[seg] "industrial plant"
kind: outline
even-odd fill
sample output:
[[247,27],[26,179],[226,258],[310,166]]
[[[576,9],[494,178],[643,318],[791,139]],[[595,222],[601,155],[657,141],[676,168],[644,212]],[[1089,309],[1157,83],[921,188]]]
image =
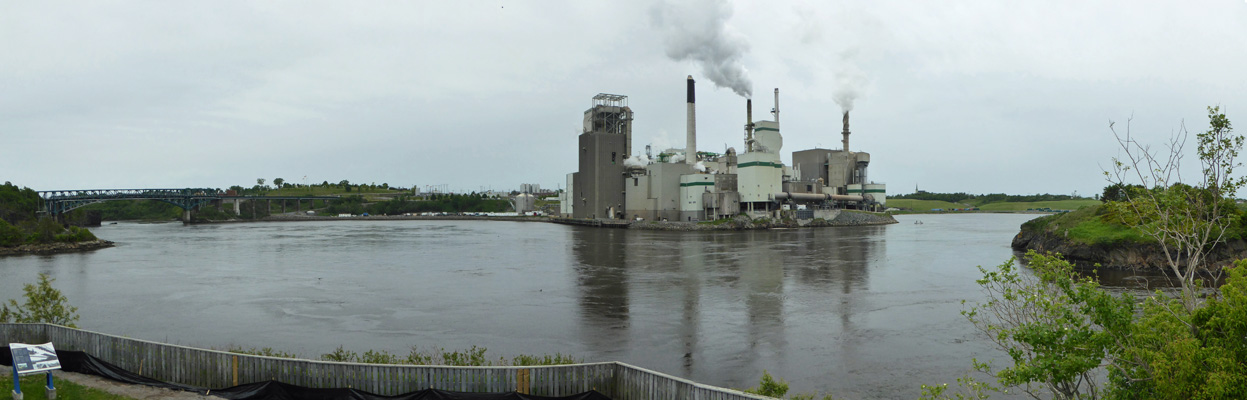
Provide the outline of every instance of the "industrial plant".
[[566,176],[566,190],[560,194],[560,216],[572,218],[701,221],[728,218],[743,214],[753,218],[831,219],[839,209],[880,210],[886,205],[885,184],[868,181],[869,153],[850,151],[849,113],[843,112],[842,150],[816,148],[792,152],[793,166],[784,165],[780,158],[783,142],[780,126],[779,89],[774,90],[773,120],[753,120],[751,99],[746,99],[743,151],[728,148],[724,154],[697,151],[696,135],[695,81],[690,75],[687,79],[686,144],[685,149],[660,149],[656,156],[647,144],[644,156],[631,154],[633,113],[624,95],[602,94],[594,95],[592,106],[584,112],[583,132],[578,139],[578,170]]

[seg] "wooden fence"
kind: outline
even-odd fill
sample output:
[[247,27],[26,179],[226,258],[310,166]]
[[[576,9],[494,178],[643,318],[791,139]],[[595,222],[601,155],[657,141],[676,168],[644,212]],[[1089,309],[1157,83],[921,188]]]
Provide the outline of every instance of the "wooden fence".
[[247,355],[139,340],[49,324],[0,324],[0,343],[53,343],[58,349],[82,351],[127,370],[162,381],[209,388],[222,388],[247,383],[273,380],[314,388],[354,388],[378,394],[392,395],[429,388],[468,392],[517,392],[545,396],[563,396],[594,390],[618,400],[757,400],[769,398],[702,384],[618,362],[593,363],[552,366],[474,367],[387,365],[318,361]]

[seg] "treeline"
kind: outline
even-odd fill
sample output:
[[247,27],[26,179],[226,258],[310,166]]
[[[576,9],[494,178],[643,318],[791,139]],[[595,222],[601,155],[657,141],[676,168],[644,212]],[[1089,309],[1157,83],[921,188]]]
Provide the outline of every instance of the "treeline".
[[235,185],[227,188],[238,195],[266,195],[275,192],[283,194],[306,193],[341,192],[374,193],[387,193],[393,191],[408,191],[409,189],[398,187],[392,187],[387,183],[376,184],[372,183],[352,183],[348,180],[343,180],[336,183],[325,181],[321,183],[301,184],[288,182],[281,178],[273,179],[271,187],[264,178],[257,179],[257,184],[250,187]]
[[506,212],[512,209],[510,201],[489,198],[482,194],[473,193],[469,194],[433,194],[422,200],[416,200],[404,195],[391,200],[367,204],[362,196],[347,196],[332,201],[325,211],[328,215],[343,214],[352,214],[359,215],[365,213],[376,215],[393,215],[407,213],[422,213],[426,212],[449,213],[475,213]]
[[14,185],[6,181],[0,188],[0,247],[11,247],[27,244],[38,244],[58,242],[69,242],[92,241],[97,238],[86,229],[74,226],[67,228],[52,217],[38,215],[42,200],[34,190]]
[[1034,202],[1068,200],[1078,200],[1086,198],[1077,196],[1058,194],[1010,195],[1002,193],[984,194],[970,194],[962,192],[952,193],[940,193],[921,192],[892,196],[889,198],[898,199],[935,200],[956,203],[963,203],[972,201],[977,204],[995,203],[1002,202]]
[[133,220],[160,221],[165,221],[179,219],[182,212],[181,208],[172,204],[155,200],[130,200],[126,201],[108,201],[89,205],[78,209],[88,211],[99,211],[102,220],[117,221]]

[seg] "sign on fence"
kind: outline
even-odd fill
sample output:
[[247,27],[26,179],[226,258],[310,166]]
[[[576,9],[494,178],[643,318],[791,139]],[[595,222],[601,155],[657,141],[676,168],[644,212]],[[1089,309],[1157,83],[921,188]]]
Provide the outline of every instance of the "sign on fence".
[[32,344],[10,343],[9,346],[11,350],[13,362],[13,366],[17,374],[22,375],[53,370],[61,368],[56,352],[53,347],[53,343],[49,343],[33,345]]

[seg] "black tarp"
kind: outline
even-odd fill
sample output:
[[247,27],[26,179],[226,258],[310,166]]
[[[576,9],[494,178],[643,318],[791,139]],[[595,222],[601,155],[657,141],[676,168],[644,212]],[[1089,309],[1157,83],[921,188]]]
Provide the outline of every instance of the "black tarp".
[[[553,397],[527,395],[515,392],[489,393],[456,392],[433,389],[427,389],[391,396],[379,395],[360,390],[347,388],[311,388],[274,381],[250,383],[222,389],[212,389],[164,382],[130,372],[80,351],[56,350],[63,371],[100,376],[113,381],[207,394],[233,400],[611,400],[606,396],[593,390],[569,396]],[[12,358],[8,346],[0,347],[0,364],[12,366]]]

